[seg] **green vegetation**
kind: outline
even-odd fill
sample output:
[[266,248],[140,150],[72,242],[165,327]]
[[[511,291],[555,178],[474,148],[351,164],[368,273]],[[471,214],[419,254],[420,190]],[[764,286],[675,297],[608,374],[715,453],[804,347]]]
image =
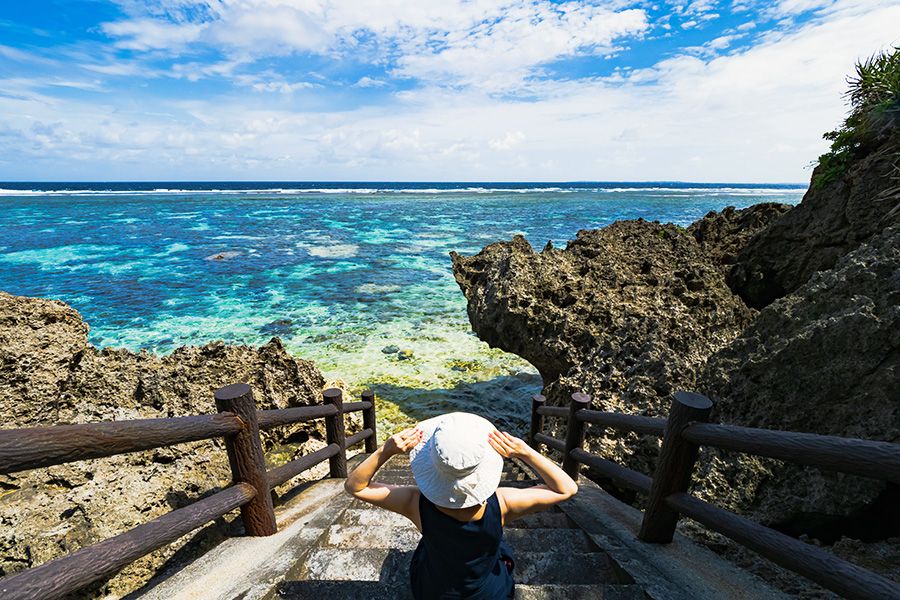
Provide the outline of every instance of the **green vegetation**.
[[896,134],[900,123],[900,46],[878,54],[856,64],[856,75],[849,78],[849,89],[847,93],[851,106],[851,112],[841,127],[824,135],[825,139],[832,142],[830,151],[819,157],[819,171],[813,183],[815,187],[824,186],[842,176],[853,163],[866,155]]

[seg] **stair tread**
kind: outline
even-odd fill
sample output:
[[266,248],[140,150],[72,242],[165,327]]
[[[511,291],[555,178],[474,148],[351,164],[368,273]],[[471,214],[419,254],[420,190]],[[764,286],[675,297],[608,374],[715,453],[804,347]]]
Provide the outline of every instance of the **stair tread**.
[[360,548],[395,548],[399,550],[413,550],[417,545],[421,536],[413,524],[407,520],[407,526],[390,526],[374,527],[363,525],[353,525],[337,524],[330,526],[325,535],[323,542],[323,547]]
[[346,580],[365,581],[372,581],[390,584],[401,582],[408,576],[408,566],[412,556],[412,551],[404,551],[388,548],[351,548],[319,547],[312,550],[301,567],[298,580],[342,581]]
[[515,580],[523,584],[583,584],[620,583],[620,576],[612,561],[606,553],[600,552],[582,553],[566,551],[562,552],[515,552]]
[[632,584],[603,584],[599,585],[579,584],[558,584],[530,585],[516,584],[515,591],[515,600],[646,600],[647,596],[639,585]]
[[519,519],[514,520],[506,525],[507,528],[541,528],[562,529],[575,528],[574,523],[563,513],[558,511],[546,511],[527,515]]
[[[385,584],[381,582],[349,580],[347,581],[292,581],[280,583],[276,591],[276,598],[284,600],[412,600],[411,590],[406,583]],[[530,585],[516,584],[516,600],[643,600],[647,597],[638,585],[615,585],[611,584],[597,585],[568,585],[562,584],[540,585]]]
[[387,584],[370,581],[347,580],[349,581],[297,581],[281,582],[276,591],[276,597],[280,600],[412,600],[412,595],[409,586],[405,583]]
[[514,552],[540,552],[549,549],[563,549],[576,552],[595,552],[599,550],[586,534],[582,530],[574,528],[559,529],[555,528],[517,528],[511,527],[504,530],[504,537]]

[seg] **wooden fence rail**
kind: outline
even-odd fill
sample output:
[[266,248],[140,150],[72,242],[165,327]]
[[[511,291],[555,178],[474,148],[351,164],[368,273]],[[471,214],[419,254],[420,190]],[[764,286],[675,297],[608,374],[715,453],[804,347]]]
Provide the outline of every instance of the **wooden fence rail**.
[[[853,600],[900,598],[900,584],[842,559],[823,549],[803,542],[694,497],[687,492],[699,445],[779,459],[788,462],[900,483],[900,444],[784,431],[767,430],[706,423],[713,403],[697,393],[677,392],[668,419],[662,419],[590,410],[583,394],[574,394],[569,407],[547,407],[543,395],[533,401],[530,442],[536,449],[543,445],[563,453],[564,462],[585,464],[616,485],[645,494],[648,499],[639,538],[646,542],[662,543],[671,542],[678,516],[686,516],[752,550],[779,565],[806,577],[828,589]],[[652,478],[584,450],[580,442],[573,447],[572,442],[583,438],[584,422],[663,438],[657,469]],[[565,441],[542,433],[544,416],[567,419]]]
[[[247,535],[269,535],[276,532],[271,490],[324,461],[330,460],[330,477],[346,477],[346,449],[365,440],[367,449],[376,445],[375,401],[373,392],[364,392],[362,401],[343,404],[341,390],[332,388],[323,392],[324,405],[257,411],[249,385],[235,384],[216,390],[215,397],[219,414],[19,429],[0,430],[0,474],[220,437],[224,438],[233,477],[233,485],[182,508],[177,509],[116,536],[32,568],[0,579],[0,597],[4,600],[50,600],[62,598],[92,583],[109,577],[131,562],[178,539],[208,522],[239,508]],[[328,446],[266,472],[259,434],[260,430],[312,420],[325,417]],[[364,430],[348,437],[344,436],[344,413],[363,411]]]

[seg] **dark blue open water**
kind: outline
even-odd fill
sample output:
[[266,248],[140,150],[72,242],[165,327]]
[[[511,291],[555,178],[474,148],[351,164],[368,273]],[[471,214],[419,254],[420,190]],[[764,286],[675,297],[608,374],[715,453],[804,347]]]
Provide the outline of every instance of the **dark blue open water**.
[[[517,422],[525,401],[541,384],[531,368],[517,358],[490,349],[470,333],[464,299],[452,277],[448,252],[474,253],[486,244],[522,233],[538,248],[550,240],[561,245],[582,229],[640,217],[686,225],[710,211],[768,201],[797,203],[805,190],[803,186],[778,185],[647,183],[464,183],[151,183],[0,183],[0,289],[14,294],[58,298],[77,308],[90,325],[93,344],[167,352],[176,346],[222,339],[231,343],[261,344],[277,334],[295,354],[315,360],[329,376],[341,378],[353,386],[372,385],[412,418],[453,407],[465,409],[473,403],[492,402],[499,419]],[[389,351],[391,346],[413,352],[410,359]]]

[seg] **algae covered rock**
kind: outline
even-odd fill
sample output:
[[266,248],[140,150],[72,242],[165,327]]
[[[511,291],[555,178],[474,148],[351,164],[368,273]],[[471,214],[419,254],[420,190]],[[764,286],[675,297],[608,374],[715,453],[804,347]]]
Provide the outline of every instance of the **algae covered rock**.
[[[318,403],[324,379],[313,363],[290,356],[277,338],[259,348],[212,343],[201,347],[183,347],[164,357],[145,352],[94,348],[87,340],[88,328],[76,311],[61,302],[13,296],[0,292],[0,407],[6,428],[215,413],[213,391],[224,384],[242,381],[251,384],[260,410]],[[223,443],[217,440],[188,443],[166,448],[56,466],[0,476],[0,576],[31,567],[119,533],[196,500],[230,483],[231,476]],[[183,539],[129,565],[113,579],[83,593],[81,597],[120,597],[143,583],[190,539]],[[292,445],[296,453],[324,446],[324,428],[320,421],[276,430],[264,435],[264,444],[285,461],[285,442],[305,439],[303,446]],[[208,544],[222,534],[221,522],[194,536]]]

